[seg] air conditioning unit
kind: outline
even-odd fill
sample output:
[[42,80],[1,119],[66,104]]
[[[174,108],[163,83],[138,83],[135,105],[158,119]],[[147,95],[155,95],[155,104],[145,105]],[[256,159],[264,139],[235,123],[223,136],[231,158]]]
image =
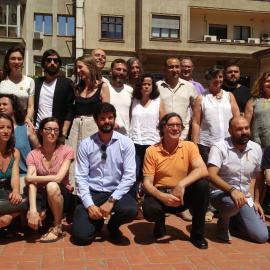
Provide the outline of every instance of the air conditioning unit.
[[43,40],[44,38],[43,33],[41,32],[34,32],[34,38],[32,39],[37,40]]
[[245,43],[245,40],[235,40],[232,42],[239,43]]
[[262,42],[261,40],[261,44],[270,44],[270,40],[268,41],[263,40]]
[[260,43],[260,39],[258,38],[248,38],[248,43],[255,44],[259,44]]
[[231,39],[220,39],[220,42],[231,42]]
[[261,34],[261,40],[270,41],[270,35],[268,34]]
[[217,36],[209,35],[204,35],[204,41],[217,41]]

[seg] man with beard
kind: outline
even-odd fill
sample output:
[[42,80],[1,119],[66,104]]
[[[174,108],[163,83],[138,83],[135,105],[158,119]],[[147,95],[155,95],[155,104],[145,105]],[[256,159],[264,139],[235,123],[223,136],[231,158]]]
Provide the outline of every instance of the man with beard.
[[127,73],[127,69],[126,60],[118,58],[111,63],[111,67],[110,71],[111,75],[111,83],[109,84],[110,96],[110,103],[113,104],[117,111],[117,116],[115,125],[114,129],[124,135],[129,136],[129,110],[130,110],[133,88],[125,84],[124,83],[126,79]]
[[192,108],[194,104],[196,98],[198,94],[194,86],[189,82],[180,78],[179,79],[180,71],[180,61],[177,57],[174,57],[166,59],[163,69],[166,75],[164,79],[157,82],[158,89],[160,93],[160,96],[164,103],[165,107],[166,113],[174,112],[178,113],[181,117],[183,121],[183,125],[186,127],[181,134],[181,139],[186,140],[188,135],[189,130],[190,114],[190,107]]
[[110,241],[116,243],[121,242],[121,232],[118,228],[123,224],[131,222],[137,217],[138,208],[135,200],[128,192],[135,181],[135,148],[133,143],[130,139],[114,130],[116,114],[114,106],[108,103],[100,103],[96,108],[93,116],[98,127],[98,132],[82,141],[79,147],[77,156],[75,173],[76,177],[76,186],[77,194],[80,200],[74,212],[73,225],[73,236],[77,244],[82,245],[90,244],[94,240],[95,234],[101,230],[104,223],[104,219],[111,215],[110,219],[107,226]]
[[251,89],[243,85],[239,84],[240,76],[240,69],[238,65],[234,63],[227,63],[225,67],[224,85],[221,88],[229,92],[232,92],[237,102],[240,112],[244,113],[246,104],[251,97]]
[[62,60],[58,53],[55,50],[51,49],[44,52],[41,62],[41,66],[42,66],[46,74],[44,77],[40,77],[35,80],[35,89],[34,106],[35,110],[34,121],[35,128],[38,129],[40,121],[47,117],[54,117],[60,120],[63,127],[62,130],[62,139],[63,141],[67,138],[70,125],[73,119],[73,113],[74,91],[71,85],[71,80],[67,78],[58,75],[59,70],[62,64]]
[[[252,240],[259,243],[265,243],[268,238],[268,230],[265,221],[264,213],[260,204],[260,198],[264,184],[264,176],[261,167],[262,150],[258,144],[249,140],[250,132],[250,128],[248,122],[245,118],[239,116],[231,119],[229,123],[229,132],[231,137],[214,144],[210,151],[208,162],[209,181],[211,182],[211,186],[210,203],[219,211],[218,230],[217,237],[224,241],[232,241],[229,229],[229,224],[230,218],[234,216],[241,222]],[[254,200],[249,193],[251,179],[256,178],[254,193]]]
[[106,63],[106,53],[101,49],[96,49],[92,51],[91,56],[95,61],[97,66],[98,71],[100,74],[102,78],[102,81],[107,83],[108,85],[109,83],[109,82],[106,78],[101,75],[101,72],[104,67]]

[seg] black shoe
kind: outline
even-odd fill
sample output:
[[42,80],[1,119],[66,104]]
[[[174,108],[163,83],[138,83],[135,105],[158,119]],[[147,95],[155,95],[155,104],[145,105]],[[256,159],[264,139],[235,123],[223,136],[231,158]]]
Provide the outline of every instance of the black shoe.
[[192,234],[190,240],[191,243],[196,247],[200,249],[208,249],[208,242],[207,242],[202,234]]
[[121,242],[122,240],[122,232],[118,229],[120,228],[114,229],[116,228],[111,228],[110,223],[110,221],[107,226],[107,229],[109,233],[109,241],[113,243],[117,243],[116,244]]
[[158,239],[164,237],[166,233],[165,220],[166,219],[161,219],[163,220],[156,221],[154,227],[153,233],[154,237]]

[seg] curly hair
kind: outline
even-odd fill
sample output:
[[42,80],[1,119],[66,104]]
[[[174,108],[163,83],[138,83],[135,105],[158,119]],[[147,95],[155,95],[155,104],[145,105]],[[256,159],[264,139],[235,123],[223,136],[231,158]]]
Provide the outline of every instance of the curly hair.
[[39,127],[37,134],[38,139],[40,144],[43,146],[43,138],[41,134],[40,135],[40,131],[43,131],[44,127],[47,124],[45,123],[52,122],[56,122],[58,125],[59,129],[59,133],[58,138],[56,142],[56,145],[58,145],[62,144],[61,140],[62,134],[62,127],[61,123],[57,118],[53,117],[49,117],[45,118],[40,122]]
[[96,107],[93,114],[94,119],[97,123],[98,116],[99,114],[104,113],[112,112],[115,119],[116,117],[116,111],[115,107],[111,104],[106,102],[100,102]]
[[174,117],[178,117],[179,118],[181,122],[181,127],[183,131],[185,127],[184,127],[182,119],[180,115],[176,113],[172,112],[171,113],[167,113],[167,114],[163,116],[158,125],[157,128],[159,131],[160,137],[163,137],[164,135],[163,129],[165,125],[166,125],[170,118]]
[[73,85],[72,83],[75,92],[75,96],[78,97],[79,97],[81,93],[84,89],[86,87],[85,82],[86,81],[82,80],[77,72],[77,62],[80,61],[87,66],[88,70],[89,70],[90,76],[89,80],[88,89],[95,89],[97,86],[97,81],[100,82],[101,82],[101,76],[97,69],[96,63],[94,59],[89,55],[84,55],[80,57],[79,57],[75,60],[74,65],[73,73],[75,77],[74,80]]
[[142,98],[142,94],[141,91],[143,82],[145,78],[151,78],[152,82],[152,91],[150,95],[150,99],[154,100],[155,99],[158,97],[159,97],[160,93],[157,87],[156,82],[153,75],[147,73],[143,75],[139,77],[138,77],[135,88],[134,89],[133,94],[133,98],[135,98],[139,100]]
[[12,94],[0,94],[0,99],[5,97],[9,99],[11,103],[14,113],[14,117],[17,124],[22,124],[24,121],[27,113],[25,109],[23,107],[17,96]]
[[57,57],[59,60],[59,69],[62,65],[62,60],[60,56],[57,51],[56,51],[53,49],[49,49],[47,50],[43,53],[43,55],[41,60],[41,64],[42,68],[45,68],[45,62],[46,58],[48,58],[50,56],[57,56]]
[[11,54],[15,52],[19,52],[22,56],[23,59],[24,57],[24,52],[22,48],[18,47],[11,47],[7,52],[5,55],[4,61],[3,68],[1,75],[0,81],[5,80],[10,74],[11,70],[9,66],[9,59]]
[[14,124],[12,119],[9,115],[2,113],[0,113],[0,119],[4,118],[5,119],[9,120],[11,122],[11,126],[12,130],[11,135],[7,143],[6,148],[6,152],[7,154],[14,153],[15,149],[15,143],[16,139],[15,141],[14,128]]
[[263,86],[266,80],[270,75],[270,70],[265,72],[256,80],[256,81],[251,91],[251,95],[255,98],[263,98],[265,95],[265,93],[263,89]]

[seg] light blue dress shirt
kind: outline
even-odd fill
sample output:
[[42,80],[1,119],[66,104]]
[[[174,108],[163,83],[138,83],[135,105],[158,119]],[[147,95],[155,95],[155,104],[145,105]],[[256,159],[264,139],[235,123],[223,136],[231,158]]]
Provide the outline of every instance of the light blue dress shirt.
[[78,195],[86,209],[90,206],[94,204],[90,193],[90,189],[95,191],[106,192],[112,192],[113,197],[118,200],[130,190],[136,179],[135,147],[131,139],[113,130],[112,138],[106,145],[106,152],[107,156],[106,160],[102,159],[102,155],[101,146],[105,144],[101,141],[98,133],[96,133],[82,141],[79,147],[76,162],[75,170],[77,195]]

